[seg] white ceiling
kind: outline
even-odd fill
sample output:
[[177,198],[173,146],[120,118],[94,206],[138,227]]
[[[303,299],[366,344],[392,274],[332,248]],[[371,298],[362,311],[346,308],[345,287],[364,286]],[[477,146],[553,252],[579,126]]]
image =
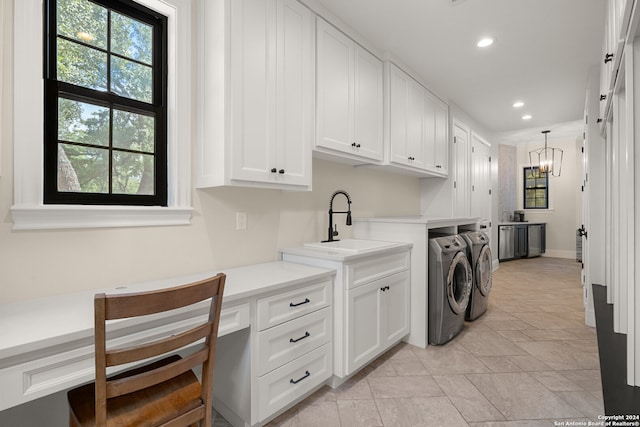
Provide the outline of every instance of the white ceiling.
[[[454,3],[450,0],[315,0],[382,52],[390,52],[413,71],[440,95],[456,105],[491,132],[515,131],[527,128],[540,129],[560,123],[582,120],[589,67],[601,62],[606,0],[459,0]],[[489,35],[497,39],[491,47],[482,50],[475,46],[480,38]],[[517,111],[511,106],[515,100],[524,100],[525,106]],[[520,118],[527,112],[534,117],[527,122]]]

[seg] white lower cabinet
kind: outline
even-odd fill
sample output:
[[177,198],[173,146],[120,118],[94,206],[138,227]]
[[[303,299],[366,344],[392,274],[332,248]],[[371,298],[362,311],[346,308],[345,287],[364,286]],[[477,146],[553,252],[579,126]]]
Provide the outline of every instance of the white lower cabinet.
[[336,253],[309,250],[305,248],[284,249],[281,256],[285,261],[335,269],[336,275],[333,290],[333,377],[330,384],[336,387],[368,363],[408,335],[410,331],[410,255],[411,245],[400,243],[390,249],[381,250],[358,256],[336,256]]
[[260,357],[258,361],[259,375],[262,375],[304,354],[329,341],[332,335],[331,326],[331,319],[332,313],[329,306],[321,310],[264,331],[259,332],[258,343],[258,353]]
[[256,330],[254,367],[257,389],[256,397],[258,419],[261,424],[279,411],[295,402],[331,377],[333,372],[332,353],[333,326],[332,295],[332,280],[320,280],[256,300]]
[[323,346],[298,358],[291,362],[263,376],[258,379],[258,411],[260,420],[264,420],[299,398],[325,382],[332,375],[332,355],[331,344],[327,343]]
[[347,344],[346,348],[347,374],[353,373],[394,343],[398,341],[409,332],[409,272],[405,271],[346,291],[346,314],[347,324],[345,340]]

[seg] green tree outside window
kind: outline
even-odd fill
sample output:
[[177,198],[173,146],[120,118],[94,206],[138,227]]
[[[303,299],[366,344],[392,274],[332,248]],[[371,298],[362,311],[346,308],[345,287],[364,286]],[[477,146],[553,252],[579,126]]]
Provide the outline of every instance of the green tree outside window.
[[48,44],[48,73],[45,106],[45,202],[61,203],[166,205],[166,83],[164,42],[156,39],[165,36],[166,19],[117,1],[49,0],[48,26],[55,28]]

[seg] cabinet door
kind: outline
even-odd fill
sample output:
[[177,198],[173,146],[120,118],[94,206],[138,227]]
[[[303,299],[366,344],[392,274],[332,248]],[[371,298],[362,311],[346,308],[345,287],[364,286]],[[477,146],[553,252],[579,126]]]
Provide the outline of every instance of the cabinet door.
[[470,129],[463,124],[459,122],[454,123],[453,166],[453,215],[459,217],[465,217],[469,216],[470,193],[469,190],[469,164],[468,160],[469,156],[469,137]]
[[267,182],[272,179],[271,169],[276,167],[275,151],[269,142],[274,139],[273,128],[274,116],[269,117],[267,113],[273,110],[270,106],[272,95],[268,91],[275,86],[274,59],[269,55],[273,48],[270,44],[275,41],[267,37],[269,30],[269,3],[261,0],[238,0],[231,2],[231,42],[232,46],[231,65],[233,72],[230,77],[232,120],[232,141],[229,178],[233,180]]
[[404,163],[416,168],[424,169],[426,165],[425,128],[425,98],[424,89],[416,82],[409,78],[408,85],[408,100],[407,143],[407,158]]
[[399,164],[423,169],[425,156],[424,149],[424,130],[423,125],[424,105],[423,88],[408,75],[391,63],[389,82],[390,99],[389,110],[389,161]]
[[471,181],[471,216],[480,218],[482,220],[491,221],[491,163],[490,146],[476,135],[472,134],[471,151],[471,168],[472,172]]
[[524,225],[516,225],[515,228],[514,244],[515,248],[515,253],[514,255],[516,258],[521,257],[526,257],[528,253],[528,226]]
[[423,142],[425,151],[425,167],[432,171],[436,171],[436,162],[435,158],[436,146],[436,109],[435,100],[425,92],[423,99],[423,128],[424,132],[423,136],[424,140]]
[[390,152],[389,161],[406,165],[409,154],[407,146],[408,135],[409,111],[409,79],[407,75],[399,70],[394,65],[390,65],[389,70],[389,154]]
[[447,176],[448,173],[449,140],[449,121],[448,106],[444,103],[436,99],[435,106],[435,167],[437,172]]
[[276,136],[275,141],[277,157],[276,164],[270,167],[277,170],[276,179],[286,184],[311,186],[311,149],[314,133],[313,60],[312,23],[311,11],[295,0],[278,0],[276,37],[277,43],[276,55],[277,73],[276,100]]
[[347,152],[352,150],[352,136],[350,127],[353,120],[353,96],[351,95],[354,63],[354,42],[322,19],[317,18],[317,129],[316,144],[321,147]]
[[350,374],[362,366],[381,351],[383,347],[381,328],[381,308],[383,293],[382,289],[385,285],[381,279],[348,291],[347,292],[346,310],[347,328],[345,339],[346,357],[346,374]]
[[386,347],[396,342],[409,333],[410,325],[410,314],[409,285],[410,281],[409,276],[409,271],[396,274],[384,280],[386,284],[384,287],[382,306],[383,314],[382,313],[383,334],[383,346]]
[[354,134],[353,141],[356,145],[355,154],[374,160],[382,161],[383,153],[383,66],[380,60],[359,46],[355,46],[354,73],[354,119],[353,128]]

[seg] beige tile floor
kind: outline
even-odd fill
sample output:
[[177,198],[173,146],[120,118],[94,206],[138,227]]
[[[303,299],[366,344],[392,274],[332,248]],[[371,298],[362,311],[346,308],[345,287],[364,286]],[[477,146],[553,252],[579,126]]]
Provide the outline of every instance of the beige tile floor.
[[[494,275],[489,307],[485,315],[473,322],[467,323],[461,333],[447,344],[423,349],[402,343],[376,360],[337,389],[323,388],[270,423],[268,427],[319,426],[325,427],[380,426],[516,426],[520,427],[566,425],[568,421],[597,421],[598,415],[603,414],[602,393],[595,329],[584,326],[579,264],[572,260],[548,258],[533,258],[502,263]],[[214,425],[225,426],[224,420],[218,419]]]

